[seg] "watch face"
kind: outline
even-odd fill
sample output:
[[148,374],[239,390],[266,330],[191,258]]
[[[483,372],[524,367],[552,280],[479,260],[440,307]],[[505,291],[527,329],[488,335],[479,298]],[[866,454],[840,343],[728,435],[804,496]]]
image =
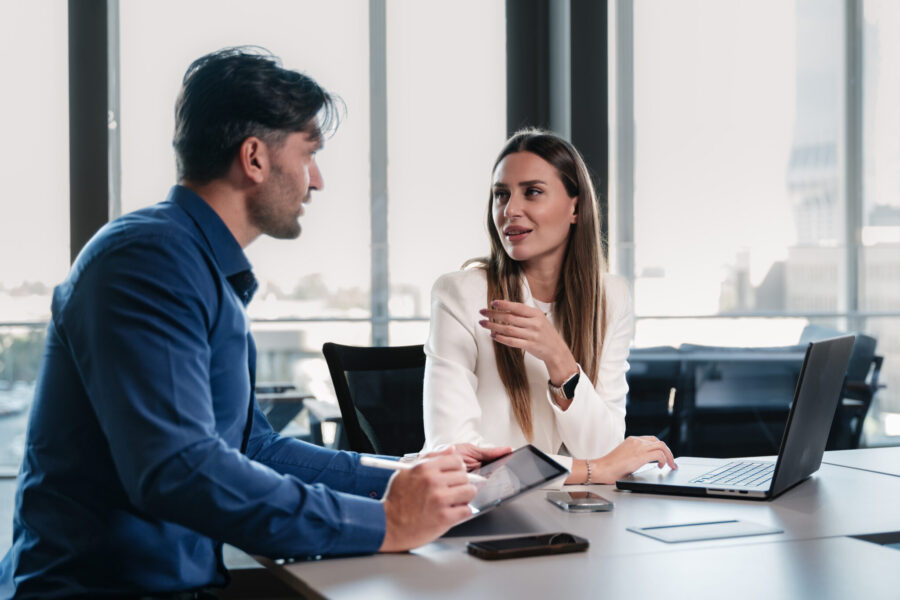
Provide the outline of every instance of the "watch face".
[[579,380],[580,373],[576,373],[562,385],[564,394],[567,399],[571,399],[574,397],[575,389]]

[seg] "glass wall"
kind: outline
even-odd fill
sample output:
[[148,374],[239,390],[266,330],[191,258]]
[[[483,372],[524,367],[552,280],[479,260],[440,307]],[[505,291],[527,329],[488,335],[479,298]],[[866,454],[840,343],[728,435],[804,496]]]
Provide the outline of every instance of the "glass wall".
[[66,274],[69,263],[69,181],[67,10],[64,2],[17,2],[0,5],[0,56],[9,57],[27,55],[27,60],[4,60],[4,91],[0,100],[0,122],[7,142],[0,147],[0,175],[4,183],[4,198],[0,203],[0,472],[14,470],[21,460],[26,420],[40,363],[52,289]]
[[[504,0],[466,0],[462,2],[444,3],[401,0],[387,3],[388,152],[390,313],[392,317],[419,317],[424,320],[390,327],[390,340],[393,345],[424,343],[427,335],[431,285],[441,274],[458,269],[466,259],[486,255],[489,249],[485,221],[492,164],[506,137],[505,41]],[[465,31],[465,43],[460,43],[460,32]]]
[[[615,123],[619,135],[632,136],[634,157],[623,156],[633,181],[633,273],[637,347],[691,343],[728,346],[773,346],[795,344],[806,324],[867,333],[878,338],[877,353],[886,356],[881,380],[889,386],[880,392],[866,435],[868,443],[888,442],[882,413],[900,412],[900,358],[897,347],[900,330],[900,120],[895,109],[900,99],[900,11],[894,1],[876,0],[862,2],[860,33],[848,33],[853,4],[837,0],[758,0],[633,2],[632,71],[617,74],[616,82],[633,77],[633,123]],[[861,138],[861,186],[854,187],[854,134]],[[862,96],[858,109],[851,102],[862,80]],[[614,254],[632,251],[613,238]],[[847,49],[857,49],[862,60],[854,62]]]

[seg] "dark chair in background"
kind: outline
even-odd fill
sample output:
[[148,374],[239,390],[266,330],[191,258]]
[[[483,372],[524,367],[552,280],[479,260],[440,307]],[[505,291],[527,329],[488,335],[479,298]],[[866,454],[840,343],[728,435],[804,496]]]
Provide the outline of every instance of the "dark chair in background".
[[674,423],[674,416],[680,397],[677,392],[680,384],[681,372],[681,361],[677,350],[673,346],[633,349],[629,356],[630,370],[626,373],[629,389],[626,401],[626,436],[653,435],[665,442],[672,448],[678,447],[678,429]]
[[[827,450],[855,449],[859,447],[865,419],[877,391],[885,386],[878,382],[883,361],[883,357],[875,354],[877,339],[865,334],[857,333],[849,362],[841,396],[826,446]],[[807,343],[813,341],[841,335],[839,331],[815,325],[808,325],[801,334],[801,342]]]
[[425,358],[422,345],[397,347],[357,347],[326,343],[322,348],[335,389],[349,446],[353,451],[397,456],[421,450],[425,442],[422,405]]

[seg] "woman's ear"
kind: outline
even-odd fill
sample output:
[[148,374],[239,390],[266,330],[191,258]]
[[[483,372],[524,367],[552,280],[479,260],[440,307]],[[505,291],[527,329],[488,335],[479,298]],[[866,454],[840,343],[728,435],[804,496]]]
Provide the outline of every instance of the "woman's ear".
[[577,221],[578,215],[578,196],[576,196],[571,199],[572,201],[571,206],[570,223],[574,225]]

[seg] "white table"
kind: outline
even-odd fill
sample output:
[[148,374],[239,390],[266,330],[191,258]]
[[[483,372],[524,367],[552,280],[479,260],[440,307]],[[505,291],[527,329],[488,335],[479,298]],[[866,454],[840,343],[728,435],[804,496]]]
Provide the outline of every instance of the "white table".
[[[667,597],[792,598],[897,598],[900,593],[900,554],[895,550],[846,536],[900,531],[900,477],[824,463],[813,477],[771,502],[651,495],[617,491],[613,486],[590,486],[593,490],[616,502],[615,510],[605,513],[570,514],[549,504],[540,489],[458,528],[436,542],[406,554],[333,559],[279,565],[265,561],[281,579],[306,595],[333,598],[533,598],[622,597],[626,594],[650,594]],[[477,538],[564,530],[588,538],[592,545],[587,553],[486,562],[466,554],[465,543]],[[739,518],[784,529],[782,534],[674,544],[667,544],[625,530],[630,526],[672,524]],[[771,571],[758,579],[749,574],[762,569]]]
[[831,451],[826,453],[824,461],[829,464],[881,473],[900,477],[900,446],[894,447],[870,448],[863,451],[853,450]]

